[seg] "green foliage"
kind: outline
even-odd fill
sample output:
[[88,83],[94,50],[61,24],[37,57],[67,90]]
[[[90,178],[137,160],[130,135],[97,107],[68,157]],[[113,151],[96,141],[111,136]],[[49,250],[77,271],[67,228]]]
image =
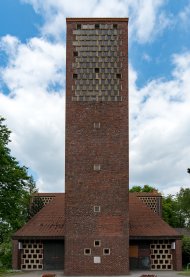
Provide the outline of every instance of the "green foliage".
[[6,242],[5,240],[4,242],[0,244],[0,268],[11,268],[11,252],[12,248],[11,241],[8,237]]
[[139,186],[134,186],[128,191],[133,192],[154,192],[158,190],[153,187],[148,185],[144,185],[143,187]]
[[31,176],[28,175],[27,169],[25,166],[21,166],[15,158],[11,156],[10,149],[8,148],[8,144],[10,141],[10,136],[11,132],[4,123],[5,119],[0,116],[0,224],[0,246],[1,244],[0,253],[0,263],[1,267],[10,265],[10,243],[11,235],[26,222],[28,215],[28,207],[31,193],[35,192],[35,184]]
[[179,208],[179,205],[177,197],[172,195],[167,195],[169,196],[163,196],[162,201],[162,216],[165,221],[171,226],[175,228],[181,228],[185,226],[185,219],[182,214]]
[[182,257],[183,263],[185,266],[188,262],[189,264],[190,250],[190,237],[188,237],[184,236],[182,240]]
[[178,207],[180,213],[183,218],[184,218],[185,222],[185,227],[190,227],[190,188],[181,188],[179,193],[177,193]]
[[188,188],[181,188],[179,192],[175,195],[171,195],[163,197],[162,203],[163,215],[164,220],[169,223],[172,227],[181,228],[186,228],[190,227],[190,189]]
[[[181,188],[179,192],[175,195],[162,196],[162,216],[165,221],[171,226],[175,228],[184,228],[190,227],[190,188]],[[139,186],[133,186],[130,190],[130,192],[153,192],[158,191],[156,188],[148,185],[144,185],[143,187]]]

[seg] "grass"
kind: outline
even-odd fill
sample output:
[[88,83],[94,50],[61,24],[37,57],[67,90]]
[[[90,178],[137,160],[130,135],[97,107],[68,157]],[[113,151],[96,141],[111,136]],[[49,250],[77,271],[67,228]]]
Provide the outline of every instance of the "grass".
[[190,276],[190,270],[186,271],[188,270],[184,270],[184,271],[179,273],[179,275],[184,276]]
[[21,272],[19,271],[12,270],[8,269],[10,270],[4,269],[0,269],[0,277],[8,276],[6,277],[11,276],[14,274],[14,275],[17,274],[21,274]]

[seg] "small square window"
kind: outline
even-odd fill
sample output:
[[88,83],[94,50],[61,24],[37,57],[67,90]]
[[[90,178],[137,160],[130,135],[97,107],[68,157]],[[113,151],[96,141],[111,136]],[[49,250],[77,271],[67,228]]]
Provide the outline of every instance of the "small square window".
[[100,164],[94,164],[94,171],[100,171],[101,167]]
[[100,127],[100,122],[94,122],[94,129],[99,129]]
[[95,24],[95,29],[99,29],[100,27],[100,25],[99,24]]
[[78,52],[76,51],[74,51],[73,54],[74,57],[78,57]]
[[106,255],[110,255],[110,248],[104,248],[103,250],[103,254]]
[[78,75],[79,74],[73,74],[73,79],[77,79]]
[[101,245],[101,241],[99,240],[94,240],[94,247],[100,247]]
[[85,248],[84,251],[84,255],[91,255],[91,249],[89,248]]
[[99,68],[95,68],[95,73],[99,73]]
[[94,257],[94,263],[99,264],[97,263],[101,263],[101,257]]
[[94,212],[100,212],[101,211],[101,207],[99,206],[94,206]]
[[81,24],[77,24],[77,29],[80,30],[81,28]]
[[116,77],[119,79],[121,79],[121,74],[119,72],[117,75],[116,73]]
[[117,29],[117,24],[113,24],[113,29]]

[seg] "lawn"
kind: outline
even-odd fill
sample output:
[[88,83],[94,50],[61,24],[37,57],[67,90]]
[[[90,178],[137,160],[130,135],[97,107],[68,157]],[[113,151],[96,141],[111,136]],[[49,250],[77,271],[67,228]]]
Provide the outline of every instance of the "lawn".
[[10,276],[11,277],[14,273],[14,275],[18,273],[18,274],[22,273],[20,271],[8,270],[4,269],[0,269],[0,277],[3,277],[8,276],[6,277]]
[[180,272],[179,275],[186,276],[190,276],[190,271],[182,271],[184,272]]

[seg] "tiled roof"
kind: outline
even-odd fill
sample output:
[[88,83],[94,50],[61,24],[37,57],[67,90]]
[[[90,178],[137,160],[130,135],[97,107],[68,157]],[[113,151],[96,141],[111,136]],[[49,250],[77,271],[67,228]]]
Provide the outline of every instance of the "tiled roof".
[[[63,192],[62,194],[53,194],[54,196],[53,200],[48,204],[42,208],[39,212],[20,229],[14,234],[13,238],[17,239],[42,238],[63,238],[64,236],[65,207],[65,200]],[[170,237],[179,237],[180,236],[175,229],[172,228],[140,200],[136,193],[129,193],[129,219],[130,225],[129,234],[131,239],[151,238]]]
[[60,194],[53,194],[54,198],[50,203],[45,206],[20,229],[14,234],[13,238],[39,238],[41,237],[46,238],[44,237],[50,238],[48,237],[60,238],[64,236],[64,232],[65,212],[65,200],[64,193]]
[[34,193],[33,196],[36,197],[55,197],[64,195],[64,193],[57,193],[51,192],[53,193]]
[[175,228],[176,231],[180,234],[184,236],[190,237],[190,229],[186,228]]
[[130,238],[135,238],[162,237],[176,237],[180,236],[175,229],[174,229],[167,224],[160,216],[155,213],[140,200],[136,195],[136,193],[130,193],[129,202],[129,221],[130,227],[129,232]]

